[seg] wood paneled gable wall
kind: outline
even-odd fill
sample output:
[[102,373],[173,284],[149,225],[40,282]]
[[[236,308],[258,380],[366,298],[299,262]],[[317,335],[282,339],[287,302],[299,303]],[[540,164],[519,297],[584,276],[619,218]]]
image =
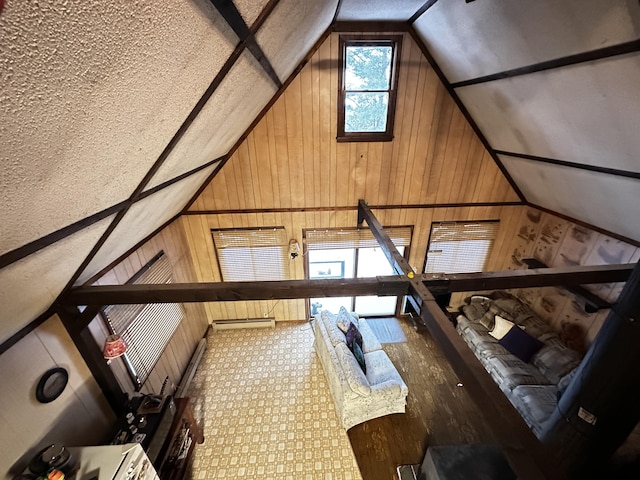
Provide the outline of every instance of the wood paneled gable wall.
[[[414,225],[410,263],[418,272],[423,264],[431,222],[501,219],[501,232],[509,232],[509,223],[520,217],[522,203],[452,98],[410,33],[404,32],[403,37],[394,138],[391,142],[337,143],[338,33],[331,33],[255,126],[183,216],[188,241],[198,272],[198,281],[220,281],[210,229],[258,227],[266,225],[284,225],[290,238],[301,240],[304,228],[351,227],[356,226],[358,199],[364,198],[384,225]],[[304,300],[206,303],[209,320],[260,317],[267,313],[279,320],[301,320],[307,316]],[[496,261],[488,261],[493,269],[499,269],[501,246],[510,239],[499,232],[496,242]],[[292,280],[304,278],[303,257],[290,264]]]
[[356,206],[359,198],[365,198],[372,205],[396,205],[520,201],[481,143],[411,36],[404,34],[400,71],[394,140],[388,143],[336,143],[337,121],[338,33],[333,33],[326,40],[192,205],[188,212],[206,212],[234,209],[257,210],[273,208],[334,207]]

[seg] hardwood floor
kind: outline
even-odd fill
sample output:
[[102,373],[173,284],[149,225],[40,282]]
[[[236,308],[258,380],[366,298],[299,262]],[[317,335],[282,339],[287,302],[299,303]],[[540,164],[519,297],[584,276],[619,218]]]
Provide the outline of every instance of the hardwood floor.
[[386,416],[357,425],[347,432],[364,480],[389,480],[397,478],[396,469],[398,465],[421,463],[428,445],[451,445],[471,443],[493,443],[493,438],[488,425],[476,411],[475,405],[463,387],[457,387],[458,379],[434,341],[425,329],[415,330],[409,318],[403,317],[399,320],[408,342],[383,344],[383,348],[399,371],[409,389],[406,413]]

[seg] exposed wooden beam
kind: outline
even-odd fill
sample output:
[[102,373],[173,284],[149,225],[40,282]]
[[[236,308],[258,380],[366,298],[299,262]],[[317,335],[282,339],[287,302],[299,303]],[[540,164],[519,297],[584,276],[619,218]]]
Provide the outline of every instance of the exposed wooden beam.
[[293,299],[315,297],[333,297],[366,295],[376,292],[380,295],[405,295],[408,291],[405,281],[396,276],[372,278],[312,280],[297,280],[250,282],[193,283],[173,284],[153,284],[88,286],[75,288],[64,299],[65,304],[82,305],[97,305],[151,303],[177,303],[282,299]]
[[546,61],[492,74],[457,82],[451,84],[451,88],[458,88],[512,77],[529,74],[546,70],[553,69],[586,62],[590,62],[614,56],[636,52],[640,50],[640,39],[636,39],[631,41],[594,50],[571,55]]
[[244,43],[250,52],[262,67],[265,72],[271,79],[278,88],[282,88],[282,83],[270,62],[258,44],[251,30],[247,25],[233,2],[229,0],[210,0],[214,7],[216,8],[239,38],[241,43]]
[[[137,303],[174,303],[279,299],[291,299],[315,297],[332,297],[348,295],[407,295],[410,291],[405,275],[394,275],[373,278],[242,282],[194,283],[166,284],[138,284],[81,286],[73,289],[63,299],[64,304],[79,305],[103,305]],[[434,294],[453,292],[535,287],[595,283],[621,282],[627,279],[635,264],[622,265],[534,269],[462,274],[424,274],[416,277]]]
[[[599,297],[583,287],[579,284],[565,284],[567,285],[562,285],[565,289],[584,298],[587,302],[587,307],[588,311],[593,312],[603,308],[610,308],[611,306],[609,303]],[[547,269],[546,265],[538,260],[533,258],[529,258],[522,261],[531,268],[541,269],[539,268]],[[608,283],[605,281],[586,281],[580,283]],[[631,273],[630,270],[624,279],[625,280],[609,280],[612,281],[625,281]],[[632,270],[634,265],[630,265]]]
[[540,287],[549,286],[574,286],[588,284],[616,282],[623,282],[627,280],[636,264],[620,264],[616,265],[582,266],[555,268],[535,268],[494,272],[490,272],[455,274],[422,274],[422,280],[434,294],[469,291]]
[[499,155],[534,161],[534,162],[545,163],[572,168],[610,175],[636,179],[640,179],[640,172],[631,171],[611,168],[594,165],[584,164],[557,159],[537,156],[533,155],[513,152],[500,150],[495,150],[495,153]]
[[546,478],[551,479],[564,477],[556,467],[557,460],[537,439],[487,372],[436,302],[432,294],[398,251],[390,238],[363,199],[358,203],[358,226],[366,221],[378,243],[396,272],[400,273],[409,286],[410,297],[414,306],[419,306],[420,318],[477,404],[490,425],[510,464],[521,480]]
[[80,353],[111,407],[117,415],[122,414],[128,396],[122,390],[113,372],[102,355],[102,351],[96,344],[95,338],[87,327],[86,318],[92,319],[99,312],[99,307],[89,307],[82,314],[75,307],[61,306],[56,311],[63,324]]

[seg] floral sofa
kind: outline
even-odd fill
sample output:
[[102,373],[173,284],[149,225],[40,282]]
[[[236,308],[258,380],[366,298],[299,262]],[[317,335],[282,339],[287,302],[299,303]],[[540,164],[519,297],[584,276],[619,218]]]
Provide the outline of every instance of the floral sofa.
[[[408,388],[365,320],[347,311],[342,307],[337,315],[325,310],[316,315],[313,322],[315,349],[324,370],[340,421],[346,430],[353,426],[371,419],[395,413],[404,413]],[[362,350],[366,374],[347,344],[347,335],[339,328],[338,323],[345,324],[354,323],[362,338]]]
[[[541,438],[558,400],[569,384],[581,359],[580,354],[565,345],[549,324],[542,320],[525,304],[516,298],[504,292],[494,292],[488,296],[473,296],[467,299],[467,303],[460,308],[462,314],[457,317],[457,330],[494,380],[523,418],[537,437]],[[504,323],[501,319],[513,322],[518,337],[530,337],[524,342],[535,347],[523,354],[520,347],[504,341],[506,336],[499,340],[491,334],[497,326],[496,321]]]

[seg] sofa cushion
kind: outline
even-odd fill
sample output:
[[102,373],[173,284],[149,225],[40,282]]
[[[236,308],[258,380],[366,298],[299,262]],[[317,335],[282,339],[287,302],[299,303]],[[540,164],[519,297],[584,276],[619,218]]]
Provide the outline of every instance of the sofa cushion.
[[334,314],[326,310],[323,310],[320,315],[322,321],[325,327],[328,336],[331,343],[334,347],[339,343],[345,343],[346,339],[345,334],[338,328],[337,323],[337,316]]
[[566,347],[562,347],[557,345],[550,345],[543,348],[532,357],[532,364],[540,370],[552,383],[557,384],[560,380],[563,377],[573,369],[580,363],[580,355],[576,352]]
[[476,356],[486,358],[496,355],[503,355],[508,353],[505,348],[500,345],[497,340],[488,334],[488,331],[482,324],[470,322],[465,316],[458,316],[458,322],[457,329]]
[[[524,362],[529,362],[532,356],[542,348],[544,344],[534,337],[530,335],[525,331],[520,328],[511,328],[499,341],[498,343],[506,348],[510,352]],[[496,318],[500,318],[498,315]]]
[[357,320],[352,317],[349,313],[344,306],[341,306],[338,313],[336,320],[336,324],[341,331],[346,334],[348,330],[349,326],[352,322]]
[[406,395],[408,390],[397,370],[383,349],[365,354],[367,366],[367,372],[366,376],[368,380],[369,384],[372,388],[376,385],[381,384],[391,385],[396,383],[399,389],[391,388],[398,395],[402,394]]
[[493,337],[498,340],[502,339],[512,328],[514,325],[514,323],[501,317],[498,315],[496,315],[493,329],[489,331],[489,335]]
[[345,343],[340,343],[335,347],[335,351],[342,370],[351,390],[355,393],[361,396],[370,396],[371,392],[370,384],[365,374],[352,353],[348,348]]
[[483,361],[484,366],[504,393],[508,393],[516,387],[520,385],[550,385],[549,380],[543,375],[532,365],[524,362],[510,353],[505,355],[497,355]]
[[557,388],[552,385],[524,385],[514,388],[509,398],[512,403],[532,430],[535,435],[539,437],[543,430],[545,422],[549,419],[556,406]]

